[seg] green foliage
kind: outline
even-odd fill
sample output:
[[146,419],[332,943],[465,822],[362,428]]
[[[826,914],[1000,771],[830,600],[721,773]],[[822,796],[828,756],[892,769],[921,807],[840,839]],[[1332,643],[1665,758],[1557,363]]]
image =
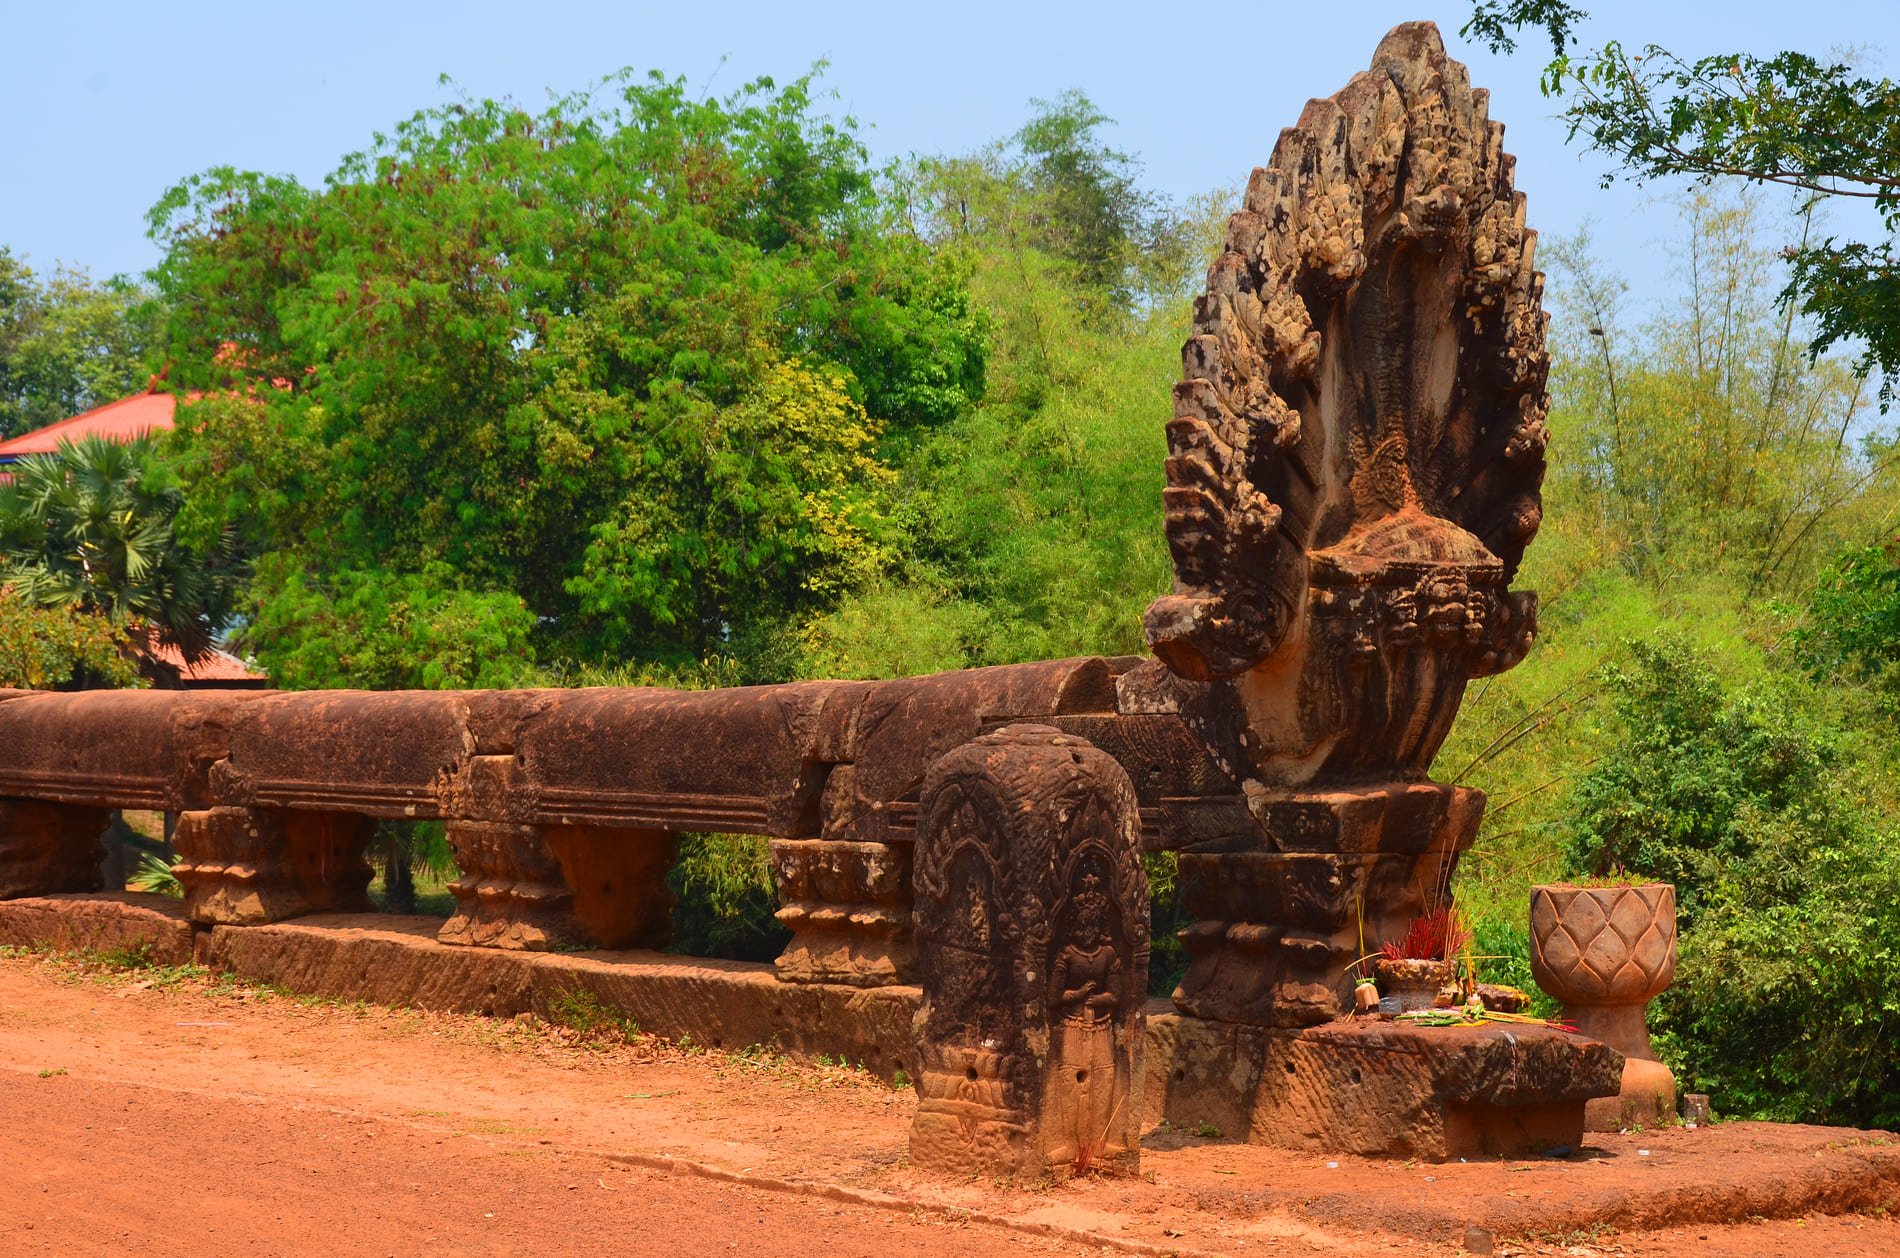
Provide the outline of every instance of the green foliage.
[[336,570],[319,577],[289,555],[278,552],[262,557],[251,587],[252,619],[242,636],[282,689],[360,686],[375,689],[441,689],[516,685],[534,618],[514,593],[467,590],[447,564],[433,562],[417,573],[391,573],[374,570]]
[[[1761,242],[1773,230],[1758,196],[1728,192],[1692,194],[1681,201],[1681,232],[1673,246],[1681,293],[1644,326],[1629,327],[1618,305],[1622,284],[1592,258],[1588,235],[1553,242],[1557,323],[1552,389],[1571,455],[1554,466],[1549,493],[1552,516],[1568,510],[1595,514],[1623,564],[1647,579],[1674,580],[1733,563],[1748,595],[1803,587],[1821,562],[1867,530],[1893,496],[1894,450],[1856,439],[1870,431],[1865,384],[1837,359],[1821,357],[1792,309],[1769,301],[1785,262]],[[1798,230],[1811,231],[1811,219],[1798,215]]]
[[[187,384],[236,388],[183,408],[187,451],[212,524],[230,522],[253,552],[282,552],[257,593],[260,615],[281,630],[271,651],[301,653],[293,621],[266,606],[303,569],[308,590],[385,579],[486,622],[525,612],[542,659],[689,661],[822,609],[889,561],[889,476],[880,448],[947,421],[982,390],[984,341],[957,265],[910,235],[883,200],[855,134],[813,112],[810,78],[779,88],[764,79],[723,100],[692,100],[681,81],[621,77],[595,97],[566,97],[538,114],[488,100],[422,112],[340,167],[322,190],[220,168],[182,183],[152,212],[153,235],[168,248],[157,282],[178,305],[168,342]],[[508,631],[517,668],[532,664]]]
[[148,349],[155,337],[156,309],[145,289],[119,278],[96,284],[84,271],[60,267],[44,280],[4,246],[0,246],[0,439],[38,428],[143,390],[149,381]]
[[1633,644],[1629,662],[1609,670],[1617,727],[1610,752],[1579,781],[1573,795],[1569,867],[1584,872],[1622,871],[1676,884],[1683,933],[1678,978],[1657,1009],[1664,1045],[1693,1087],[1721,1092],[1725,1111],[1782,1119],[1887,1124],[1900,1117],[1900,1071],[1879,1046],[1900,1029],[1900,913],[1891,892],[1900,876],[1893,833],[1881,833],[1850,787],[1865,770],[1848,759],[1792,687],[1739,684],[1690,647],[1666,640]]
[[176,860],[168,860],[155,853],[143,853],[136,869],[126,881],[126,886],[133,890],[182,898],[185,889],[172,868]]
[[[1170,580],[1160,504],[1166,407],[1186,326],[1185,277],[1205,269],[1232,198],[1217,194],[1183,207],[1165,207],[1137,187],[1132,164],[1097,138],[1107,120],[1082,96],[1072,93],[1041,109],[1010,146],[996,146],[972,158],[925,164],[909,189],[940,248],[966,259],[971,294],[992,338],[982,403],[910,444],[899,465],[894,518],[901,530],[898,560],[883,581],[868,583],[805,627],[805,670],[849,677],[901,674],[1087,653],[1140,652],[1140,612]],[[1079,232],[1073,221],[1100,214],[1102,235]]]
[[1587,13],[1559,0],[1474,0],[1473,15],[1460,30],[1460,35],[1486,43],[1494,52],[1505,53],[1516,51],[1511,31],[1527,26],[1541,27],[1551,40],[1554,54],[1561,56],[1571,40],[1571,28],[1586,18]]
[[594,992],[574,985],[555,994],[549,1002],[549,1020],[575,1032],[585,1041],[606,1047],[635,1043],[642,1037],[637,1022],[619,1011],[604,1004]]
[[1791,51],[1764,56],[1729,51],[1688,59],[1653,44],[1633,53],[1616,41],[1580,57],[1565,53],[1573,27],[1588,15],[1556,0],[1478,0],[1464,33],[1477,35],[1497,51],[1511,51],[1510,29],[1541,25],[1551,36],[1555,55],[1541,78],[1545,95],[1565,97],[1570,136],[1612,157],[1637,181],[1686,176],[1705,182],[1731,176],[1800,190],[1819,200],[1843,196],[1872,202],[1887,235],[1872,241],[1806,237],[1789,249],[1790,273],[1781,298],[1814,322],[1813,354],[1838,346],[1858,346],[1860,374],[1879,368],[1883,407],[1900,387],[1900,257],[1896,256],[1895,233],[1900,231],[1900,81],[1859,75],[1851,65]]
[[1683,915],[1692,920],[1707,890],[1719,882],[1725,869],[1754,864],[1763,827],[1790,824],[1805,827],[1816,837],[1836,834],[1849,823],[1832,787],[1840,756],[1824,732],[1782,693],[1765,688],[1733,691],[1708,660],[1683,642],[1667,637],[1630,644],[1628,661],[1608,667],[1605,679],[1618,723],[1612,751],[1577,782],[1570,800],[1572,831],[1566,852],[1570,869],[1595,876],[1623,870],[1675,884]]
[[668,884],[677,896],[673,950],[691,955],[762,961],[775,959],[791,936],[774,918],[778,905],[767,840],[758,836],[686,833],[682,838],[679,858],[669,872]]
[[39,607],[72,609],[102,616],[121,633],[152,632],[192,661],[206,654],[228,614],[234,578],[230,556],[220,536],[208,546],[195,546],[179,536],[174,525],[186,499],[175,475],[149,436],[124,443],[94,434],[75,442],[61,442],[57,454],[28,458],[13,466],[13,482],[0,488],[0,574],[21,600]]
[[29,605],[11,591],[0,591],[0,686],[33,689],[73,689],[135,687],[145,684],[134,665],[128,644],[102,616],[73,608],[42,608]]
[[1849,552],[1823,572],[1809,600],[1807,621],[1789,636],[1797,657],[1817,680],[1835,677],[1866,683],[1883,696],[1889,713],[1900,713],[1900,564],[1894,557],[1894,542],[1885,547],[1867,547]]

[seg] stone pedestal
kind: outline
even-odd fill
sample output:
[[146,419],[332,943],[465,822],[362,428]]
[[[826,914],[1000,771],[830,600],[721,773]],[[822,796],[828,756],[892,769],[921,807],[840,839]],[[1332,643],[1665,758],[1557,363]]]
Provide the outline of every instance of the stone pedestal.
[[557,859],[542,838],[539,826],[450,820],[445,831],[461,875],[449,885],[457,909],[437,934],[443,943],[540,951],[581,946],[583,934],[574,916],[572,896]]
[[1623,1067],[1619,1055],[1602,1044],[1541,1027],[1492,1024],[1419,1028],[1372,1018],[1346,1019],[1304,1029],[1264,1028],[1167,1015],[1150,1020],[1150,1116],[1190,1133],[1208,1126],[1237,1141],[1322,1152],[1444,1160],[1481,1155],[1523,1157],[1580,1145],[1587,1102],[1616,1093]]
[[320,912],[366,912],[375,910],[366,890],[374,873],[364,855],[375,828],[373,819],[359,815],[258,808],[219,807],[181,813],[172,839],[180,857],[173,869],[184,888],[187,914],[197,924],[255,925]]
[[912,925],[912,844],[815,839],[771,841],[770,850],[781,905],[776,918],[794,934],[775,966],[781,981],[838,983],[855,986],[882,986],[913,981],[916,961]]
[[1645,1022],[1645,1005],[1673,981],[1676,955],[1675,892],[1671,884],[1582,887],[1559,884],[1533,887],[1531,906],[1531,959],[1533,976],[1541,988],[1564,1003],[1563,1016],[1583,1034],[1602,1041],[1626,1059],[1618,1095],[1593,1101],[1585,1118],[1590,1131],[1609,1131],[1666,1121],[1675,1115],[1676,1085],[1672,1072],[1655,1057]]
[[463,874],[450,886],[458,909],[437,935],[445,943],[538,951],[580,948],[659,948],[671,940],[674,899],[664,882],[678,852],[678,835],[658,830],[587,826],[546,826],[450,821],[446,834]]
[[101,838],[111,815],[106,809],[49,803],[31,799],[0,799],[0,900],[102,889],[101,868],[105,853]]
[[1248,801],[1263,835],[1260,846],[1241,850],[1183,852],[1179,860],[1182,906],[1197,919],[1181,935],[1191,963],[1173,999],[1180,1012],[1203,1019],[1267,1026],[1314,1026],[1351,1010],[1352,964],[1361,956],[1361,927],[1366,950],[1403,935],[1411,920],[1445,899],[1455,859],[1474,839],[1485,800],[1480,791],[1431,783],[1399,783],[1320,793],[1255,793]]
[[1138,1165],[1147,960],[1147,881],[1139,857],[1139,813],[1133,788],[1121,766],[1084,740],[1039,725],[1014,725],[975,740],[941,757],[924,782],[916,864],[918,958],[924,1001],[915,1021],[919,1105],[911,1133],[911,1161],[919,1169],[950,1174],[1030,1178],[1111,1165],[1131,1169]]

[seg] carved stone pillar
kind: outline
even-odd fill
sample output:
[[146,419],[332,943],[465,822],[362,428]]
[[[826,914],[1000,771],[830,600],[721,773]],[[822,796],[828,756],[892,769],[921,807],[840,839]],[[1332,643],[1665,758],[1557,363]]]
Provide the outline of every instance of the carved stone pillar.
[[101,867],[105,853],[101,838],[111,814],[105,809],[55,804],[29,799],[0,799],[0,900],[70,892],[98,891],[102,888]]
[[1428,782],[1318,793],[1258,794],[1249,801],[1262,834],[1261,846],[1249,850],[1182,853],[1179,863],[1182,906],[1198,920],[1181,934],[1191,963],[1173,999],[1182,1013],[1218,1021],[1289,1027],[1326,1023],[1350,1007],[1353,962],[1365,951],[1402,936],[1413,918],[1450,899],[1449,880],[1457,857],[1474,839],[1484,803],[1482,792]]
[[581,945],[581,932],[573,912],[573,896],[558,862],[537,826],[451,820],[445,832],[461,875],[449,885],[457,909],[437,934],[443,943],[528,950],[548,950]]
[[659,948],[672,938],[673,897],[664,882],[678,851],[678,835],[656,830],[450,821],[446,833],[463,875],[450,885],[458,909],[437,935],[445,943],[529,950],[580,948]]
[[925,1000],[914,1021],[920,1102],[911,1132],[911,1161],[921,1169],[947,1173],[1038,1177],[1053,1169],[1138,1165],[1148,952],[1147,883],[1139,856],[1139,814],[1134,789],[1119,763],[1084,740],[1040,725],[1014,725],[974,740],[937,760],[924,783],[916,865],[918,959]]
[[769,844],[781,907],[775,915],[794,935],[775,964],[781,981],[880,986],[911,982],[916,977],[913,930],[912,843],[859,838],[854,764],[840,764],[831,768],[820,802],[821,838],[777,839]]
[[912,857],[910,844],[821,840],[772,840],[771,857],[782,906],[776,918],[793,932],[793,938],[775,964],[782,981],[836,983],[857,986],[879,986],[909,982],[915,975],[915,947],[912,932]]
[[198,924],[254,925],[320,912],[373,912],[375,907],[366,892],[373,872],[364,854],[376,826],[372,818],[346,813],[318,813],[279,809],[216,807],[180,813],[173,840],[180,859],[173,869],[184,888],[188,917]]

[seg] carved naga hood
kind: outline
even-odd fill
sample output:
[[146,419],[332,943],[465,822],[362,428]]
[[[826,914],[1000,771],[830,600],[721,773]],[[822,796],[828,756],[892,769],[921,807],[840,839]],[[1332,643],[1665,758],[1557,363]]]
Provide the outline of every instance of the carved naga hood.
[[1239,699],[1253,771],[1275,786],[1422,774],[1448,731],[1468,679],[1508,669],[1524,656],[1535,630],[1535,595],[1508,590],[1541,518],[1547,362],[1541,276],[1499,125],[1429,22],[1398,26],[1381,42],[1371,65],[1333,97],[1312,101],[1253,176],[1196,309],[1169,432],[1165,521],[1176,574],[1174,591],[1148,608],[1145,633],[1154,652],[1179,677]]

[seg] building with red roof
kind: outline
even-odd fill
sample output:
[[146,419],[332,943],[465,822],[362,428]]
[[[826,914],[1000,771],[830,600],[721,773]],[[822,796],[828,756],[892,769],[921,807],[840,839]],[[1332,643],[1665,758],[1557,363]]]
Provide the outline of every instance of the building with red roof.
[[[125,443],[148,433],[172,430],[175,424],[176,397],[159,389],[159,377],[148,390],[0,442],[0,484],[12,480],[7,469],[24,458],[57,453],[60,443],[97,435]],[[176,685],[185,688],[266,688],[269,684],[267,675],[251,670],[241,659],[215,648],[194,664],[187,664],[178,650],[148,637],[144,643],[134,645],[141,658],[141,670],[162,686]]]
[[61,441],[76,441],[90,435],[100,435],[119,441],[130,441],[146,433],[172,430],[175,421],[176,397],[160,390],[155,380],[153,386],[145,392],[121,399],[0,442],[0,470],[30,456],[55,453]]

